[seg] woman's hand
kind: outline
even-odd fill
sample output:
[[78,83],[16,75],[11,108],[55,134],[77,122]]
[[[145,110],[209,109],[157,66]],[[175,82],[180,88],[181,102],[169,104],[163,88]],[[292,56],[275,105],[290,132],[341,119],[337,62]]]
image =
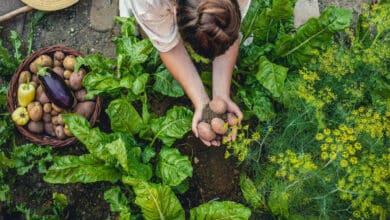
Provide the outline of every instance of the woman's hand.
[[[243,117],[243,114],[237,104],[232,101],[231,98],[227,97],[218,97],[224,100],[227,104],[227,112],[230,113],[234,114],[234,115],[237,119],[237,125],[239,125]],[[226,141],[232,141],[236,140],[238,127],[233,125],[232,130],[225,138]]]
[[202,106],[197,108],[195,108],[193,119],[192,122],[192,130],[196,137],[200,139],[206,146],[220,146],[220,141],[212,140],[214,141],[207,141],[203,139],[200,137],[199,136],[198,127],[197,129],[198,124],[202,121],[202,117],[203,109],[205,105]]

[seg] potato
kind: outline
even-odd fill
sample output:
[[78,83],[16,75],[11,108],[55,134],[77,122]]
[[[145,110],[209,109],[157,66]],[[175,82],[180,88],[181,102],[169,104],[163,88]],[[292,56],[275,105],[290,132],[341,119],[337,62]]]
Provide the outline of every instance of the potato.
[[238,122],[238,118],[234,115],[236,114],[232,113],[229,112],[227,115],[228,125],[233,126],[237,125],[239,121]]
[[69,70],[65,70],[63,73],[63,75],[65,79],[69,79],[72,73],[73,72]]
[[53,63],[54,67],[63,67],[62,62],[56,59],[54,59]]
[[62,78],[64,78],[64,68],[57,66],[52,69],[54,73],[55,73],[61,77]]
[[52,124],[55,125],[59,125],[58,120],[58,115],[56,116],[52,116],[51,121]]
[[45,103],[43,106],[43,111],[46,113],[50,113],[52,111],[52,107],[51,103]]
[[72,71],[74,70],[74,66],[76,62],[76,59],[74,55],[69,55],[65,57],[63,61],[63,65],[65,69]]
[[61,116],[61,115],[60,113],[57,117],[57,121],[59,125],[65,125],[65,124]]
[[83,71],[78,71],[77,73],[73,72],[70,77],[69,80],[69,84],[70,88],[72,88],[74,90],[80,90],[82,87],[82,81],[85,75]]
[[52,117],[50,113],[44,113],[42,117],[42,120],[45,122],[51,122],[51,119]]
[[58,112],[58,113],[62,111],[63,109],[53,103],[52,104],[52,109],[57,112]]
[[64,130],[64,127],[60,125],[56,126],[54,130],[57,138],[60,139],[65,139],[66,137]]
[[32,81],[28,84],[30,84],[36,89],[38,85],[37,82],[33,81]]
[[227,104],[223,99],[219,98],[214,98],[213,100],[209,102],[209,106],[212,111],[217,114],[222,114],[226,113],[227,109]]
[[205,122],[200,122],[197,127],[199,135],[199,137],[206,141],[211,141],[215,139],[216,137],[216,133],[212,130],[211,125]]
[[30,71],[34,73],[37,73],[38,71],[38,66],[43,67],[52,67],[53,65],[53,61],[51,57],[47,55],[43,54],[45,55],[41,55],[33,61],[30,65]]
[[87,119],[89,119],[93,112],[95,108],[95,102],[91,101],[87,101],[83,102],[79,102],[75,107],[73,110],[73,112],[82,116]]
[[27,126],[27,129],[32,132],[35,133],[39,134],[43,132],[44,130],[44,126],[42,121],[30,121]]
[[18,81],[19,85],[25,83],[27,83],[28,80],[30,83],[31,79],[31,73],[28,71],[22,71],[19,76],[19,77]]
[[42,118],[43,114],[43,110],[41,104],[38,102],[32,102],[34,103],[30,103],[27,108],[28,110],[28,114],[31,120],[34,121],[40,121]]
[[56,133],[55,133],[53,125],[50,123],[44,123],[44,127],[45,133],[51,136],[56,136]]
[[42,104],[49,103],[50,101],[45,92],[41,91],[43,92],[39,95],[41,96],[37,96],[36,94],[36,99]]
[[82,89],[80,90],[76,92],[75,91],[75,96],[77,100],[77,101],[82,102],[86,101],[86,90],[84,89]]
[[37,75],[33,74],[35,75],[32,75],[31,81],[33,82],[37,82],[38,84],[39,81]]
[[73,136],[73,135],[69,129],[67,125],[64,126],[64,131],[65,135],[69,137],[72,136]]
[[63,61],[65,57],[65,54],[61,51],[56,51],[54,54],[54,59],[58,60],[59,61]]
[[211,123],[212,130],[217,134],[223,135],[227,132],[228,128],[227,123],[225,123],[221,118],[217,118],[217,117],[212,119],[210,125]]
[[50,116],[56,116],[60,113],[54,110],[52,110],[50,114],[52,115]]

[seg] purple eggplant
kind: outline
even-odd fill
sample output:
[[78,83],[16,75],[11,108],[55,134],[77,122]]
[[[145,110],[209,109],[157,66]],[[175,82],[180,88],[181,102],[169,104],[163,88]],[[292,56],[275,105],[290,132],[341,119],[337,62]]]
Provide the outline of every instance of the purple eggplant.
[[53,70],[49,68],[45,68],[45,73],[41,74],[38,74],[38,78],[40,81],[44,91],[51,102],[52,102],[56,105],[64,109],[69,109],[73,107],[76,102],[75,96],[74,95],[70,88],[66,85],[64,79],[53,71]]

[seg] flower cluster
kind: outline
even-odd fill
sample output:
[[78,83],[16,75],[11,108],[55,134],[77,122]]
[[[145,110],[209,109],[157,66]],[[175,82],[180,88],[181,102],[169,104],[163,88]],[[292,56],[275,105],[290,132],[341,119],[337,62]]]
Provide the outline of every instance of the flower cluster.
[[279,153],[278,155],[270,156],[269,159],[270,162],[277,165],[278,169],[275,174],[275,176],[280,178],[284,178],[291,182],[296,181],[297,179],[305,177],[309,173],[317,170],[318,168],[316,164],[314,163],[310,154],[297,154],[291,150],[287,150],[283,153]]
[[[244,161],[248,153],[248,148],[255,142],[260,140],[260,134],[259,132],[255,132],[251,134],[249,134],[249,126],[247,125],[241,125],[241,124],[237,126],[232,126],[229,134],[225,136],[222,142],[224,144],[226,144],[225,158],[229,158],[232,154],[237,156],[239,161]],[[235,141],[230,141],[228,137],[232,137],[230,136],[235,135],[237,137]]]
[[339,180],[337,186],[339,191],[339,195],[342,200],[350,201],[353,212],[353,217],[358,218],[369,218],[377,215],[381,219],[385,219],[385,213],[390,211],[388,204],[390,204],[390,147],[388,153],[381,156],[381,157],[365,152],[358,164],[355,165],[346,169],[347,175]]
[[365,133],[369,134],[373,138],[382,138],[385,136],[390,137],[390,118],[386,116],[388,113],[384,116],[382,116],[371,108],[361,107],[356,110],[353,110],[351,116],[347,117],[347,121],[353,124],[355,128],[358,133]]
[[338,161],[341,168],[346,168],[350,164],[357,164],[358,160],[356,153],[362,150],[362,144],[357,141],[357,137],[354,135],[355,131],[352,127],[348,127],[344,124],[340,124],[338,128],[332,130],[328,128],[325,129],[321,132],[317,133],[315,140],[323,142],[320,146],[321,150],[321,159],[329,161]]

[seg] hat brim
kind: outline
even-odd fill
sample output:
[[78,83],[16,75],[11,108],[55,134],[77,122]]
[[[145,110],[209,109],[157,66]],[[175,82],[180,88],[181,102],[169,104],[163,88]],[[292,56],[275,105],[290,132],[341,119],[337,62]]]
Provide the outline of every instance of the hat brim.
[[47,11],[53,11],[63,9],[68,7],[78,2],[80,0],[21,0],[22,2],[31,7],[38,10]]

